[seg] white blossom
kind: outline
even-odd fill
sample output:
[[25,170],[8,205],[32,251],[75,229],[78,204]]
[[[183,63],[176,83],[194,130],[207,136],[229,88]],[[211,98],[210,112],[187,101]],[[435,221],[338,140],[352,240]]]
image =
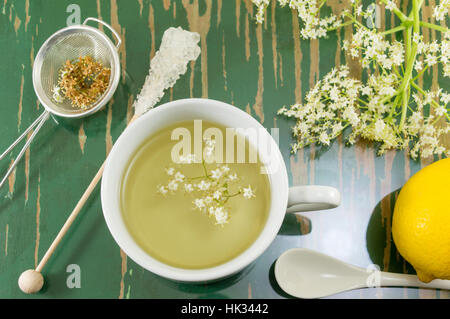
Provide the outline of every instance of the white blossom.
[[190,193],[194,191],[194,188],[192,184],[190,183],[186,183],[188,184],[184,184],[184,188],[187,193]]
[[[297,13],[300,19],[303,23],[303,27],[300,31],[300,35],[305,39],[316,39],[326,36],[328,29],[337,27],[342,23],[342,19],[333,14],[325,17],[320,17],[320,1],[314,0],[277,0],[281,7],[288,6]],[[262,23],[264,20],[264,16],[266,9],[271,2],[268,0],[252,0],[253,4],[257,7],[256,19],[257,23]]]
[[[62,94],[60,86],[54,86],[52,90],[53,95],[52,96],[55,102],[60,103],[62,103],[64,100],[63,94]],[[63,75],[60,76],[63,77]]]
[[213,193],[213,198],[217,200],[221,200],[220,199],[223,195],[221,191],[218,190]]
[[196,208],[201,210],[205,208],[206,206],[204,200],[205,199],[195,199],[194,202],[194,204]]
[[[237,196],[241,196],[246,199],[255,198],[255,193],[251,186],[244,188],[236,185],[239,179],[236,173],[227,165],[221,165],[217,163],[208,163],[204,160],[200,163],[194,161],[195,158],[189,154],[183,157],[182,167],[187,164],[192,165],[200,165],[203,172],[201,176],[190,177],[172,167],[167,168],[166,172],[169,177],[168,184],[158,186],[157,191],[165,196],[168,192],[175,192],[180,188],[195,198],[192,203],[195,209],[205,212],[209,217],[214,217],[216,225],[223,225],[229,222],[230,218],[230,213],[227,207],[227,202]],[[215,148],[215,141],[206,139],[203,151]]]
[[253,191],[250,185],[246,188],[244,188],[242,189],[243,193],[243,196],[248,199],[249,199],[255,196]]
[[161,185],[159,186],[158,187],[158,192],[162,194],[162,195],[166,195],[168,192],[168,191],[167,187]]
[[178,188],[178,184],[175,180],[171,180],[168,184],[168,189],[171,191],[176,191]]
[[223,206],[219,206],[214,209],[214,216],[216,220],[216,224],[218,225],[222,225],[228,222],[229,215],[228,213]]
[[211,185],[211,183],[204,180],[200,180],[202,181],[196,185],[199,190],[204,191],[208,190]]
[[185,176],[180,172],[177,172],[174,177],[175,181],[178,182],[183,182]]
[[219,168],[215,170],[212,170],[211,173],[211,178],[215,179],[219,179],[221,177],[223,173],[221,169]]
[[433,17],[438,21],[443,21],[448,13],[448,12],[450,5],[450,0],[440,0],[438,5],[434,7],[433,12]]

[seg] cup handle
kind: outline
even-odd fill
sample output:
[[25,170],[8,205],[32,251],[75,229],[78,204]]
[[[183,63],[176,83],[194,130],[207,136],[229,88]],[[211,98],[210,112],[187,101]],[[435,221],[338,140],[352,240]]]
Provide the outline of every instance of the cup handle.
[[340,193],[336,188],[327,186],[307,185],[300,186],[296,186],[289,188],[288,205],[286,210],[288,213],[321,210],[334,208],[340,205],[341,198]]

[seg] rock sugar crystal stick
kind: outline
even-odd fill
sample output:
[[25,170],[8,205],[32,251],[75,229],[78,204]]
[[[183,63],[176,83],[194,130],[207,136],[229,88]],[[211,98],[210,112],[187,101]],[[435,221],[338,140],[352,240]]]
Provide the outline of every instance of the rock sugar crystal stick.
[[147,111],[151,108],[161,99],[166,89],[172,87],[181,75],[187,72],[187,66],[190,61],[196,60],[199,55],[201,50],[198,44],[200,37],[198,33],[186,31],[179,27],[174,29],[173,27],[166,30],[163,36],[161,45],[159,50],[151,61],[149,73],[146,79],[143,87],[140,93],[134,103],[135,115],[139,116]]

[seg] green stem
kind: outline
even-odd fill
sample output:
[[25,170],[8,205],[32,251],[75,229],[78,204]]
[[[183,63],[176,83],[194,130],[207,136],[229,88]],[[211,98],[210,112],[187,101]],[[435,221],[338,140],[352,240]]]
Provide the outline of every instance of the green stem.
[[395,66],[392,68],[395,74],[400,78],[402,77],[398,70],[397,71],[397,67]]
[[412,31],[412,27],[408,27],[406,30],[406,61],[408,61],[411,55],[411,45]]
[[240,191],[236,193],[231,195],[225,195],[226,198],[225,199],[223,202],[223,204],[226,204],[231,197],[234,197],[242,193]]
[[398,26],[394,28],[392,28],[383,32],[381,32],[381,35],[385,36],[386,35],[398,32],[406,29],[407,28],[403,25],[399,25],[401,26]]
[[362,24],[357,20],[356,19],[355,17],[347,12],[345,13],[344,14],[344,15],[351,19],[352,22],[356,25],[366,30],[370,30],[367,27]]
[[411,85],[418,91],[423,95],[426,96],[426,92],[416,84],[414,83],[416,82],[411,81]]
[[[411,81],[411,86],[412,86],[418,91],[425,97],[427,94],[423,89],[418,86],[415,82]],[[431,100],[431,103],[434,104],[435,107],[439,107],[440,106],[435,100]]]
[[358,97],[358,101],[362,103],[367,106],[369,104],[367,102],[359,98]]
[[234,197],[242,193],[239,191],[237,193],[230,195],[225,195],[225,197],[230,198],[230,197]]
[[207,175],[205,176],[190,177],[186,177],[186,179],[190,181],[193,180],[202,179],[206,177],[208,179],[210,179],[210,175]]
[[324,4],[325,4],[327,0],[323,0],[319,6],[317,11],[318,13]]
[[[434,126],[444,115],[442,115],[438,117],[430,124]],[[448,116],[447,117],[448,119]]]
[[428,69],[428,65],[424,67],[420,72],[421,73],[419,73],[411,80],[414,81],[418,78]]
[[[402,93],[402,110],[401,117],[399,125],[399,131],[401,132],[406,119],[407,108],[408,104],[408,93],[407,89],[412,77],[413,67],[414,63],[416,59],[417,49],[417,43],[414,42],[409,52],[405,73],[403,80],[399,88],[398,93]],[[423,0],[413,0],[412,12],[411,12],[413,19],[413,30],[412,37],[415,34],[420,34],[420,23],[419,16],[420,6]],[[408,34],[407,43],[411,41],[412,35]]]
[[401,96],[402,95],[397,95],[393,103],[392,104],[390,112],[388,117],[390,118],[392,117],[394,113],[397,108],[397,106],[399,99]]
[[[392,10],[397,17],[403,22],[407,21],[410,19],[402,13],[398,8],[396,8]],[[380,0],[380,2],[386,5],[387,4],[387,0]]]
[[353,19],[353,22],[358,26],[364,29],[369,30],[368,28],[355,19]]
[[439,31],[445,33],[449,31],[450,29],[437,25],[431,23],[423,22],[425,21],[420,21],[420,26],[425,27]]
[[202,165],[206,176],[208,177],[209,175],[208,176],[208,171],[206,167],[205,161],[203,159],[202,161]]
[[327,31],[331,31],[339,29],[339,28],[347,26],[353,24],[353,20],[349,20],[351,21],[347,21],[337,26],[332,28],[328,28]]
[[394,97],[397,97],[399,93],[398,90],[397,92],[392,95],[393,96],[388,96],[383,99],[383,100],[379,103],[384,104],[389,101]]

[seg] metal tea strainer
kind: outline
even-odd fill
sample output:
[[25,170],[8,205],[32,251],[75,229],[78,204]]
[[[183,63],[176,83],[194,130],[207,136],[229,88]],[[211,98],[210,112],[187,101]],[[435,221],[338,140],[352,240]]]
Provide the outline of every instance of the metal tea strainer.
[[[20,136],[17,140],[12,143],[0,157],[2,159],[34,128],[33,132],[0,183],[1,188],[31,143],[38,131],[49,117],[50,113],[59,116],[69,118],[80,118],[94,113],[103,107],[112,97],[118,85],[120,77],[120,62],[118,52],[121,42],[120,36],[111,26],[96,18],[87,18],[82,25],[70,26],[59,30],[46,40],[38,52],[34,62],[32,76],[34,89],[40,103],[44,106],[45,110]],[[58,83],[60,70],[67,60],[71,61],[84,56],[89,56],[111,70],[109,85],[103,95],[94,103],[83,109],[73,107],[67,98],[59,103],[53,99],[53,89]],[[88,21],[94,21],[108,28],[116,38],[116,45],[102,32],[98,29],[87,25]]]

